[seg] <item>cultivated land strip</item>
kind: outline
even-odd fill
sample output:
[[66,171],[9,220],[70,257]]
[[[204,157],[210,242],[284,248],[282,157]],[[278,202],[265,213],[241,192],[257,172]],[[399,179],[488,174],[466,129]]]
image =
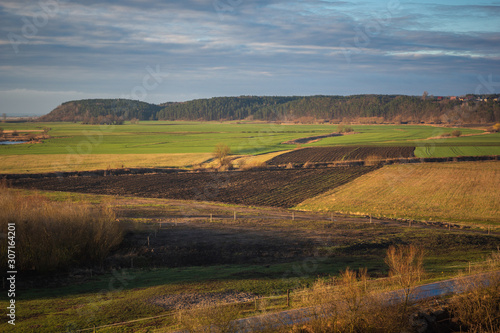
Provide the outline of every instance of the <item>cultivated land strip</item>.
[[268,164],[273,165],[277,165],[291,163],[302,163],[331,162],[355,160],[364,160],[368,158],[373,159],[406,158],[415,157],[414,153],[415,147],[407,147],[403,146],[391,147],[383,147],[341,146],[337,146],[333,147],[313,147],[298,149],[275,157],[268,161]]
[[204,201],[214,201],[235,204],[282,207],[289,208],[309,198],[346,183],[364,174],[376,169],[376,167],[361,167],[308,169],[276,170],[245,171],[241,172],[211,172],[189,173],[184,172],[164,174],[158,174],[111,176],[26,179],[11,180],[14,187],[35,188],[44,190],[119,195],[129,195],[142,197],[165,198]]

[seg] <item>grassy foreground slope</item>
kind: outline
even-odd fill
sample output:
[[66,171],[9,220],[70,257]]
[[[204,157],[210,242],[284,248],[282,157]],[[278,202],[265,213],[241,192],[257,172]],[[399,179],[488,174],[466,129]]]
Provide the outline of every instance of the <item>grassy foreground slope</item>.
[[462,163],[390,165],[364,175],[349,183],[316,197],[308,199],[300,204],[295,208],[307,210],[328,211],[369,214],[386,217],[461,222],[475,222],[500,225],[500,162],[466,162]]

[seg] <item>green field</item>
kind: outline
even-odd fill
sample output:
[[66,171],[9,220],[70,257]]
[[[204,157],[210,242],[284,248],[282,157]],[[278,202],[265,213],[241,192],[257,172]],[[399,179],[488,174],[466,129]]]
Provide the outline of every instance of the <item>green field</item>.
[[[84,170],[129,167],[190,167],[208,161],[215,146],[219,143],[227,144],[235,155],[252,156],[293,149],[297,146],[280,144],[289,140],[331,133],[337,131],[337,125],[324,124],[318,125],[283,125],[271,123],[221,122],[189,122],[145,121],[138,124],[127,123],[119,126],[103,125],[85,125],[73,123],[5,123],[0,126],[5,130],[16,130],[21,133],[28,130],[41,130],[48,127],[51,138],[43,141],[43,143],[0,146],[0,173],[23,173]],[[500,154],[500,133],[480,135],[483,131],[475,129],[460,129],[463,135],[477,134],[474,136],[465,136],[457,138],[431,139],[446,133],[451,133],[453,129],[430,126],[410,125],[353,125],[355,134],[326,138],[302,146],[355,145],[368,145],[389,146],[400,145],[417,147],[415,153],[419,157],[440,157],[464,155],[493,155]]]

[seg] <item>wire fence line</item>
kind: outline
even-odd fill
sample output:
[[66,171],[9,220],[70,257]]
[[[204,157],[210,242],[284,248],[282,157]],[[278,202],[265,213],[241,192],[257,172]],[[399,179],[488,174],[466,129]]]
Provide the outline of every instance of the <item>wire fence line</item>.
[[[291,304],[292,301],[300,301],[300,297],[306,297],[312,292],[307,289],[293,290],[289,289],[286,294],[272,296],[256,297],[253,300],[227,303],[222,306],[229,306],[236,305],[240,306],[247,305],[254,305],[254,309],[249,309],[246,311],[253,314],[272,313],[271,311],[290,309],[295,309]],[[443,282],[446,283],[455,283],[452,281],[459,281],[477,275],[483,275],[489,273],[499,273],[498,268],[500,265],[500,259],[488,260],[484,262],[468,263],[468,267],[457,277]],[[166,318],[174,319],[176,314],[175,309],[169,313],[126,321],[92,327],[76,330],[76,332],[87,332],[92,331],[96,332],[99,329],[121,326],[155,319]],[[376,284],[379,293],[385,293],[397,291],[397,286],[391,282],[395,277],[387,277],[383,278],[379,278],[367,281],[369,284]],[[333,283],[325,288],[333,293],[339,292],[342,285]],[[266,303],[265,300],[274,301],[280,301],[284,304],[276,304]],[[432,284],[423,284],[413,287],[416,289]],[[359,281],[358,284],[362,284],[367,282]],[[261,307],[257,304],[261,301]],[[170,329],[174,330],[177,329],[173,327]],[[442,282],[437,282],[433,284],[438,284]],[[369,286],[373,289],[373,285]],[[367,288],[366,283],[364,288]]]

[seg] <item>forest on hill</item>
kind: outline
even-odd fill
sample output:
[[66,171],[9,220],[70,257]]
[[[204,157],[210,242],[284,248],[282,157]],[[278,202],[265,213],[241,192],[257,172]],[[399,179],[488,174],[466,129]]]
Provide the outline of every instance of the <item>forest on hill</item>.
[[460,98],[441,98],[422,96],[388,95],[355,95],[351,96],[260,96],[218,97],[207,99],[200,99],[183,102],[170,102],[159,105],[124,99],[93,99],[65,102],[48,114],[40,118],[40,121],[64,121],[88,123],[110,123],[119,124],[129,120],[185,120],[208,121],[237,120],[258,120],[308,123],[319,122],[407,123],[463,124],[500,122],[500,110],[499,95],[480,96],[470,95]]

